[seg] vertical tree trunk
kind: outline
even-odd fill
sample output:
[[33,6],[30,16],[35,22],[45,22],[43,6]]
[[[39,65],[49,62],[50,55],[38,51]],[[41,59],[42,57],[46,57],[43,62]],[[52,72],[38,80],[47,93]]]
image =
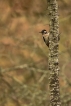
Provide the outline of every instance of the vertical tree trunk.
[[59,35],[59,25],[58,18],[59,20],[58,11],[58,5],[56,0],[47,0],[48,4],[48,10],[50,22],[50,28],[49,43],[49,66],[50,76],[49,81],[50,95],[50,106],[61,106],[60,97],[59,82],[59,66],[58,55],[59,41],[58,43]]

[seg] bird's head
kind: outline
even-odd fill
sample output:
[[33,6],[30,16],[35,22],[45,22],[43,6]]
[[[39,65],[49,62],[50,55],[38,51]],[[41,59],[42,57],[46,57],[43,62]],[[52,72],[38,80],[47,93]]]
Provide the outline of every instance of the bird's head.
[[47,34],[47,32],[44,28],[41,32],[38,32],[43,34],[41,35]]

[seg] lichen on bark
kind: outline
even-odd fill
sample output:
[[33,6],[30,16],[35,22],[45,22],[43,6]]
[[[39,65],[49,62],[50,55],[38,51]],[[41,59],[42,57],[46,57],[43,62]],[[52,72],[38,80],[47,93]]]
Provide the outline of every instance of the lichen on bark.
[[59,44],[59,40],[58,39],[60,35],[59,34],[59,21],[58,8],[58,4],[56,0],[47,0],[48,6],[48,11],[50,23],[49,22],[50,26],[50,30],[49,41],[49,74],[50,72],[49,82],[50,96],[50,106],[61,106],[60,96],[60,92],[59,79],[59,63],[58,56]]

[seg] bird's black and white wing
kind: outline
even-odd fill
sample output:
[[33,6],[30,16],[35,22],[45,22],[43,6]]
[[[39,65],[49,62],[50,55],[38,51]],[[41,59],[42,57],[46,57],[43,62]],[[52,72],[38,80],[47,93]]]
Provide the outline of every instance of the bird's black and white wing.
[[43,34],[43,39],[46,45],[49,47],[49,38],[48,34],[44,35]]

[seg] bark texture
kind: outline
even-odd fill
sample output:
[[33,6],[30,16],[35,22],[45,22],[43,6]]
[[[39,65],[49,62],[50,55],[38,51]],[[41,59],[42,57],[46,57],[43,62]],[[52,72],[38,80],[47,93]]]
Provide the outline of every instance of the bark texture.
[[50,22],[50,28],[49,43],[49,68],[50,76],[49,81],[50,95],[50,106],[61,106],[60,97],[59,81],[59,65],[58,56],[59,42],[58,37],[59,39],[59,23],[58,18],[59,20],[58,11],[58,5],[56,0],[47,0],[48,6],[48,11]]

